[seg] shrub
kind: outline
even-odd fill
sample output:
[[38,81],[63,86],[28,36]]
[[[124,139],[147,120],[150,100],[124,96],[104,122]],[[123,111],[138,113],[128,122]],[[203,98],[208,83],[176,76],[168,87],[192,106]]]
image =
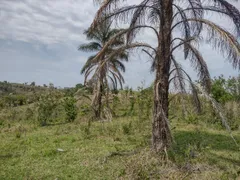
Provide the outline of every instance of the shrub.
[[38,119],[39,123],[43,126],[47,125],[47,123],[52,121],[53,118],[52,117],[53,113],[59,104],[60,100],[60,94],[51,92],[50,92],[45,95],[42,95],[37,105],[38,105]]
[[82,116],[86,116],[91,114],[92,113],[91,108],[91,106],[86,104],[82,104],[80,107],[80,115]]
[[227,102],[224,106],[224,108],[226,116],[228,123],[228,124],[232,130],[236,130],[239,129],[240,125],[240,113],[239,108],[240,110],[240,104],[234,101],[231,101]]
[[67,121],[72,122],[76,119],[77,115],[77,111],[76,100],[72,97],[68,97],[64,99],[64,108],[66,113],[66,117]]
[[31,108],[27,108],[25,112],[25,119],[28,120],[32,119],[34,115],[33,110]]

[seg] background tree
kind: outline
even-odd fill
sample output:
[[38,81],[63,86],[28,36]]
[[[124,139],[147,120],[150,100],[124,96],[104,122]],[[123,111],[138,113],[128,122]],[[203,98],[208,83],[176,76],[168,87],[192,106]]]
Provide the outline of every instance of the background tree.
[[[140,45],[149,48],[145,51],[153,60],[152,69],[155,73],[154,92],[153,122],[152,125],[152,143],[153,149],[157,152],[165,150],[170,146],[172,141],[168,118],[169,104],[169,93],[170,83],[174,82],[175,87],[181,92],[185,92],[186,82],[191,84],[191,88],[196,96],[196,91],[194,86],[190,77],[178,62],[174,55],[177,49],[183,48],[184,58],[189,60],[199,77],[202,86],[209,92],[211,84],[210,76],[206,62],[196,46],[205,36],[206,42],[211,44],[213,48],[218,50],[226,56],[227,60],[231,62],[234,68],[240,68],[240,45],[236,38],[240,36],[240,11],[230,3],[225,0],[210,0],[206,1],[196,0],[142,0],[138,5],[132,5],[120,6],[124,0],[94,0],[101,5],[92,24],[92,30],[96,29],[103,22],[102,19],[115,19],[126,22],[128,19],[130,23],[128,29],[121,32],[105,45],[101,52],[93,60],[97,59],[102,55],[119,35],[126,34],[127,38],[127,46],[119,48],[119,52],[133,47],[133,41],[141,29],[149,29],[155,34],[156,44],[152,46],[148,44]],[[229,18],[233,23],[236,30],[236,34],[232,34],[219,25],[207,19],[203,14],[210,12]],[[194,95],[194,100],[199,105],[199,99]]]
[[[86,84],[89,79],[93,82],[94,88],[94,95],[92,103],[93,110],[94,108],[96,118],[100,118],[101,114],[102,104],[102,98],[104,94],[108,94],[109,90],[109,82],[113,84],[114,89],[117,89],[119,83],[122,88],[122,84],[124,83],[124,79],[121,72],[125,72],[125,67],[122,61],[128,61],[128,54],[125,52],[117,52],[115,49],[125,43],[123,36],[117,36],[111,44],[104,53],[100,56],[96,58],[97,53],[89,57],[82,69],[81,73],[85,75],[85,80],[84,84]],[[118,33],[122,30],[116,29],[111,29],[111,21],[104,21],[100,26],[93,31],[88,30],[84,33],[91,42],[87,44],[84,44],[79,47],[79,50],[87,52],[100,52],[107,42]],[[109,54],[115,54],[110,56]],[[106,87],[107,91],[104,91]],[[108,98],[108,96],[105,97]]]
[[222,75],[218,77],[216,77],[213,79],[211,93],[214,98],[214,99],[220,103],[225,103],[228,101],[240,101],[240,75],[237,77],[230,77],[227,79]]
[[35,86],[36,84],[37,83],[33,82],[29,85],[31,86]]

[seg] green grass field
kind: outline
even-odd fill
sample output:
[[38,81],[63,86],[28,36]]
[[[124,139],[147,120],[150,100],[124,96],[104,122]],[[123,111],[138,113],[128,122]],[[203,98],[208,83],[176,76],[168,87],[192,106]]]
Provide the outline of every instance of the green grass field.
[[[157,155],[151,152],[150,147],[151,143],[151,120],[140,121],[136,118],[116,118],[111,122],[100,123],[96,122],[89,124],[85,122],[77,121],[73,123],[55,125],[44,127],[40,127],[36,125],[30,125],[26,123],[19,124],[13,123],[5,126],[1,126],[0,161],[0,179],[5,180],[14,179],[19,180],[24,179],[50,179],[54,180],[75,179],[190,179],[239,179],[240,175],[240,151],[226,131],[207,127],[206,125],[188,125],[181,122],[172,122],[172,126],[174,137],[174,147],[167,153],[168,157],[164,154]],[[232,132],[239,143],[240,137],[239,131]]]

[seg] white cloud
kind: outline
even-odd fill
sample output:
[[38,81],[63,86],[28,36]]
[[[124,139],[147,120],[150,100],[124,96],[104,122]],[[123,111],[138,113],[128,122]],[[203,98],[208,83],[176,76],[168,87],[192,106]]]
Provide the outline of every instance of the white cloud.
[[[49,80],[58,85],[65,86],[74,85],[83,79],[78,72],[89,54],[77,52],[77,46],[85,41],[85,36],[82,34],[83,30],[88,28],[96,12],[97,7],[93,5],[93,0],[0,0],[0,55],[1,59],[7,59],[7,61],[0,60],[0,76],[1,80],[21,81],[35,81],[48,84]],[[146,56],[140,56],[136,55],[127,66],[127,71],[124,76],[128,85],[135,87],[141,85],[141,81],[145,80],[147,85],[151,84],[153,79],[153,74],[149,74],[150,62],[146,63],[148,59]],[[203,44],[201,48],[202,52],[208,63],[212,75],[227,74],[237,74],[237,71],[232,71],[231,65],[225,62],[218,52],[214,52],[207,46]],[[216,22],[228,29],[232,31],[232,23],[221,17],[209,14],[208,16]],[[156,44],[155,35],[147,30],[141,33],[140,41]],[[127,0],[132,4],[140,3],[140,0]],[[189,64],[182,60],[185,69],[189,70]],[[196,77],[194,70],[190,70],[191,76]],[[240,1],[235,5],[240,9]],[[21,40],[23,43],[16,46]],[[183,60],[182,55],[178,56]]]
[[93,2],[78,0],[25,0],[21,1],[17,0],[13,1],[7,0],[0,0],[0,22],[5,25],[0,27],[0,38],[4,39],[8,39],[19,40],[27,42],[32,42],[37,41],[46,44],[59,43],[63,43],[67,41],[82,41],[86,38],[82,34],[83,30],[87,28],[90,24],[93,17],[95,13],[95,8],[92,3]]

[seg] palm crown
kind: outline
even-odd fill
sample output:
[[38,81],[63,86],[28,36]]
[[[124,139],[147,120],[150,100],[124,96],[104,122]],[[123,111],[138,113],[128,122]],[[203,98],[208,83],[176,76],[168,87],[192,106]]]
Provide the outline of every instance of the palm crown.
[[[125,67],[123,61],[128,62],[128,54],[125,52],[116,53],[116,48],[124,44],[124,38],[120,36],[109,46],[103,55],[99,58],[95,58],[97,54],[90,56],[81,70],[81,73],[85,75],[85,83],[88,79],[90,75],[92,79],[96,79],[100,78],[103,83],[108,87],[108,81],[112,82],[113,88],[117,88],[118,83],[121,87],[124,82],[124,79],[121,72],[125,72]],[[111,22],[106,21],[93,32],[88,30],[83,33],[86,34],[88,40],[93,41],[87,44],[84,44],[79,47],[79,50],[87,52],[93,52],[97,53],[101,51],[105,44],[107,42],[114,36],[122,30],[118,29],[111,29]],[[114,56],[109,57],[110,53],[114,53]]]

